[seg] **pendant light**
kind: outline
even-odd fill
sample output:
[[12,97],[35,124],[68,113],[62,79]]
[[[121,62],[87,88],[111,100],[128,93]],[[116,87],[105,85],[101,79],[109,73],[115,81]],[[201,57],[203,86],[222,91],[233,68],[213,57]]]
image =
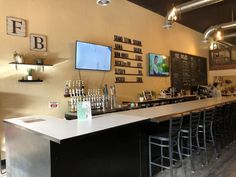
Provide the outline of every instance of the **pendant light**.
[[106,6],[111,3],[111,0],[97,0],[96,3],[101,6]]

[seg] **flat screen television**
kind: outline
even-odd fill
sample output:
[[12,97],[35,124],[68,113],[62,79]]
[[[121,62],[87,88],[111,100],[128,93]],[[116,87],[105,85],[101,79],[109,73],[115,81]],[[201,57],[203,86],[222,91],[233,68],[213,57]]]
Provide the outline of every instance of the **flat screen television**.
[[91,70],[106,71],[110,71],[111,69],[111,62],[112,52],[112,48],[108,46],[99,45],[85,42],[77,41],[76,42],[75,67],[76,69]]
[[169,76],[169,66],[168,57],[164,55],[157,54],[151,53],[148,54],[149,62],[149,76]]

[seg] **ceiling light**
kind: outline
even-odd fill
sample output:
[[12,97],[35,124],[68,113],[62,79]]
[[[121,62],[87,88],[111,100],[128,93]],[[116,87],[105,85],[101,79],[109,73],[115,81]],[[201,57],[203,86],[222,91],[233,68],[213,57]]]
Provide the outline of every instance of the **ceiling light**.
[[214,50],[218,48],[217,43],[213,41],[212,41],[210,45],[210,50]]
[[223,38],[223,31],[220,29],[218,29],[215,35],[215,39],[218,41],[221,41]]
[[176,21],[177,21],[178,17],[176,16],[178,15],[175,6],[169,13],[167,16],[165,20],[165,25],[164,23],[163,28],[167,29],[171,29],[172,27],[173,22]]
[[110,2],[111,4],[111,0],[97,0],[96,3],[101,6],[107,6]]
[[168,16],[168,20],[172,21],[176,21],[177,19],[176,8],[174,7],[171,11],[169,15]]

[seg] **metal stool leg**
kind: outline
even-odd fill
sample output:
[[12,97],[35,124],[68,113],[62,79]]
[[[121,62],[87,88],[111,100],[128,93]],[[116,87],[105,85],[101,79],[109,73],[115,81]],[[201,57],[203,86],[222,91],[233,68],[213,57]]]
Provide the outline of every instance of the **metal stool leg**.
[[170,176],[173,177],[174,176],[173,173],[173,146],[172,141],[169,141],[169,156],[170,170]]
[[151,160],[152,155],[151,152],[151,140],[150,136],[148,141],[149,147],[149,177],[152,177],[152,168],[151,165],[152,167]]
[[178,154],[180,159],[180,163],[182,166],[182,160],[183,162],[182,157],[182,155],[180,145],[180,133],[179,131],[178,138],[177,146],[178,150]]
[[[161,146],[161,164],[163,167],[163,146]],[[163,168],[161,166],[161,172],[163,172]],[[163,145],[163,142],[161,140],[161,145]]]
[[208,163],[208,159],[207,154],[208,156],[207,152],[207,148],[206,139],[206,127],[204,122],[203,129],[203,142],[204,146],[205,160],[205,165],[209,164]]
[[214,137],[213,132],[213,124],[212,122],[210,129],[210,133],[211,139],[213,146],[216,157],[217,157],[217,151]]

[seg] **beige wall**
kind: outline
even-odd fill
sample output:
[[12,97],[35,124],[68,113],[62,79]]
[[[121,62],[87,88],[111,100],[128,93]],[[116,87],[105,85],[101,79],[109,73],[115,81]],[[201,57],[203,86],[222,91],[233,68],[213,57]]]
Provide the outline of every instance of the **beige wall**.
[[[170,50],[174,50],[207,57],[207,51],[201,46],[202,34],[201,34],[179,24],[174,24],[173,30],[164,30],[162,27],[164,18],[152,12],[135,5],[125,0],[113,0],[111,5],[107,7],[100,7],[96,5],[95,0],[10,0],[0,0],[0,39],[1,43],[0,50],[0,115],[1,119],[6,118],[36,114],[54,115],[62,118],[67,109],[67,99],[63,98],[65,80],[82,78],[90,88],[95,88],[105,83],[113,84],[115,79],[114,72],[114,67],[111,72],[82,71],[80,72],[74,69],[74,44],[77,39],[85,41],[114,46],[113,35],[117,34],[141,40],[143,44],[144,60],[144,84],[116,84],[117,90],[120,99],[131,99],[137,96],[138,92],[144,89],[151,89],[158,92],[161,89],[170,86],[170,77],[147,77],[146,53],[151,52],[168,55]],[[44,73],[39,74],[45,79],[43,83],[36,83],[26,84],[17,82],[18,79],[25,75],[25,68],[16,71],[13,66],[7,64],[13,60],[12,55],[15,50],[24,54],[29,58],[34,58],[38,56],[46,57],[48,62],[55,64],[53,67],[46,68]],[[48,52],[44,53],[37,53],[29,51],[29,38],[17,37],[6,35],[6,16],[11,16],[26,19],[28,23],[28,33],[35,33],[47,35],[48,39]],[[48,101],[59,101],[61,108],[57,110],[50,110],[48,107]]]

